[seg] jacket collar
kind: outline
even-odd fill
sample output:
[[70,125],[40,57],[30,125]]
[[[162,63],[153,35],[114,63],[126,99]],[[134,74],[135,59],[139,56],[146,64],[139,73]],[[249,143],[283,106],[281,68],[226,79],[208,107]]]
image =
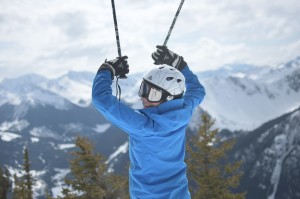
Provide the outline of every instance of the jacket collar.
[[176,100],[171,100],[163,103],[156,107],[145,108],[140,110],[142,112],[146,114],[152,113],[156,113],[161,114],[169,111],[178,109],[182,107],[183,105],[183,99],[174,99]]
[[183,99],[174,99],[176,100],[171,100],[163,103],[159,105],[157,109],[158,109],[158,113],[162,114],[162,113],[177,109],[182,107],[183,105]]

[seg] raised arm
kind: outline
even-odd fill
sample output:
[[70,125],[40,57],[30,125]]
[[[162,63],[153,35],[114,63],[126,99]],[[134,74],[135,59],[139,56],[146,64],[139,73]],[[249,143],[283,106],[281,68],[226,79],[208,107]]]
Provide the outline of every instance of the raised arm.
[[[112,80],[116,74],[120,75],[121,74],[117,66],[121,66],[122,70],[127,71],[128,67],[127,62],[121,60],[114,62],[106,62],[102,64],[97,73],[94,80],[92,90],[92,99],[93,103],[97,110],[101,112],[104,117],[123,130],[129,134],[139,136],[147,136],[146,131],[142,131],[146,128],[153,128],[153,121],[144,115],[137,111],[132,109],[128,106],[117,99],[112,93],[111,84],[112,86]],[[116,65],[113,64],[116,63]]]
[[186,86],[186,90],[184,100],[184,104],[188,106],[190,106],[192,111],[201,103],[205,95],[205,90],[201,83],[199,82],[198,78],[189,68],[183,57],[178,55],[170,50],[165,46],[157,46],[157,50],[152,54],[152,57],[155,62],[155,64],[166,64],[172,66],[182,72],[182,73],[185,77]]

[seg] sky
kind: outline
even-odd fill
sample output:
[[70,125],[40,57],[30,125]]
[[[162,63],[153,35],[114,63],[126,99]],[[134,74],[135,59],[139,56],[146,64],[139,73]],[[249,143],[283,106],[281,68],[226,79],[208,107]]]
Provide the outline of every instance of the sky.
[[[0,0],[0,79],[11,78],[30,73],[36,73],[51,78],[57,77],[70,71],[85,71],[96,72],[105,59],[113,59],[118,56],[112,12],[111,1],[107,0],[37,0]],[[197,71],[213,70],[225,65],[234,63],[251,64],[259,66],[276,66],[300,56],[300,20],[299,16],[300,0],[186,0],[183,6],[167,45],[172,51],[184,57],[192,70]],[[147,71],[153,67],[151,53],[155,51],[155,46],[163,44],[180,2],[179,0],[115,0],[122,55],[127,55],[131,73]]]

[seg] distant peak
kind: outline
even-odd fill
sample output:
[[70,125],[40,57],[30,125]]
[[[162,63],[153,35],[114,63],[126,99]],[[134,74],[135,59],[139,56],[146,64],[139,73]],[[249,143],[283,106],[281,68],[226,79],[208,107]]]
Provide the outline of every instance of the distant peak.
[[283,64],[281,64],[276,68],[293,68],[300,67],[300,56],[297,56],[296,58],[287,62]]
[[33,85],[37,85],[42,83],[48,80],[48,79],[41,75],[34,73],[29,73],[31,74],[26,74],[18,77],[10,78],[5,78],[1,83],[2,86],[7,87],[20,86],[20,85],[24,87],[24,86]]
[[76,80],[76,81],[80,80],[91,81],[93,80],[95,74],[91,72],[85,71],[68,71],[68,72],[60,77],[60,78],[64,78],[66,77],[72,80]]

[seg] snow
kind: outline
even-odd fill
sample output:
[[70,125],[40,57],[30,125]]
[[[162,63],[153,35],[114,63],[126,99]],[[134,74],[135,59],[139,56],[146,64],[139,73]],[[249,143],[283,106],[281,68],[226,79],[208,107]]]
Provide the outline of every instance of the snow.
[[[269,69],[262,68],[261,70],[249,71],[245,76],[241,77],[240,73],[235,73],[224,78],[223,76],[217,76],[205,79],[200,79],[204,86],[207,94],[201,106],[206,111],[216,119],[217,126],[231,130],[252,130],[256,128],[260,125],[285,113],[287,113],[300,106],[300,92],[296,92],[291,90],[287,82],[285,81],[286,75],[290,74],[293,70],[289,68],[285,68],[280,71],[276,71]],[[254,75],[256,76],[254,81]]]
[[79,132],[83,130],[83,124],[79,123],[69,123],[65,125],[63,125],[63,127],[66,133],[73,132],[71,131],[77,130],[75,131]]
[[232,75],[233,77],[242,78],[246,77],[246,74],[242,73],[237,73]]
[[[203,109],[215,118],[217,127],[232,130],[252,130],[267,121],[294,110],[300,106],[300,92],[292,90],[286,79],[294,70],[300,68],[299,59],[297,63],[291,63],[291,67],[281,66],[276,69],[272,69],[268,67],[248,67],[240,66],[232,67],[228,66],[218,71],[197,74],[206,89],[207,95],[200,107],[197,108],[189,126],[195,130],[200,124],[200,119]],[[29,122],[21,119],[29,109],[27,102],[33,105],[50,105],[60,109],[67,109],[71,103],[83,107],[90,107],[92,79],[90,75],[79,73],[71,73],[55,79],[42,78],[34,75],[2,81],[0,85],[0,106],[7,103],[19,106],[11,113],[15,120],[0,123],[0,136],[2,141],[9,142],[22,137],[22,131],[30,126]],[[275,136],[273,144],[264,150],[263,159],[256,162],[255,167],[260,168],[264,165],[268,165],[268,172],[261,173],[261,175],[271,175],[270,183],[273,188],[267,199],[274,199],[279,185],[283,165],[285,160],[293,150],[294,137],[298,134],[297,129],[291,125],[284,127],[283,132],[288,133]],[[143,74],[130,75],[128,79],[119,81],[122,91],[122,101],[128,104],[133,108],[141,108],[141,101],[137,94]],[[37,143],[43,138],[53,138],[61,141],[62,136],[44,126],[36,126],[29,131],[31,143]],[[52,179],[55,185],[51,190],[55,197],[62,195],[63,178],[71,171],[67,169],[54,169],[57,173]],[[114,151],[108,158],[105,163],[109,165],[109,172],[113,171],[114,164],[120,155],[128,152],[128,142],[125,142]],[[70,123],[62,126],[66,133],[76,130],[80,131],[85,127],[80,123]],[[98,133],[105,133],[112,125],[108,123],[88,127]],[[50,143],[55,150],[63,150],[75,147],[73,143],[58,144],[54,141]],[[44,188],[44,182],[39,179],[35,189],[35,196],[43,194],[40,190]],[[273,130],[268,130],[257,139],[258,143],[263,143]],[[299,110],[291,115],[291,120],[300,118]],[[46,171],[32,171],[35,176],[43,176]],[[11,173],[21,174],[21,170],[10,168]],[[45,160],[40,153],[38,160],[45,164]],[[273,127],[281,130],[283,123]],[[115,81],[112,88],[115,94]],[[266,189],[265,185],[261,184],[259,186]],[[16,160],[16,165],[22,166]]]
[[46,174],[46,171],[44,170],[39,171],[35,170],[31,170],[30,172],[32,175],[34,179],[39,179],[36,181],[35,182],[33,186],[33,198],[37,198],[41,196],[43,196],[46,194],[44,193],[47,186],[46,181],[45,183],[42,179],[42,176]]
[[9,104],[17,105],[21,104],[21,99],[16,94],[4,91],[5,90],[0,90],[0,106],[1,106],[6,103],[9,102],[11,103]]
[[[67,76],[63,76],[63,77],[56,79],[58,80],[51,81],[48,85],[44,86],[46,90],[47,89],[69,100],[74,104],[78,105],[79,106],[86,107],[90,105],[91,101],[91,97],[92,79],[89,81],[77,81]],[[79,74],[77,78],[81,78]]]
[[53,181],[55,186],[51,188],[51,191],[53,195],[54,198],[55,196],[55,198],[60,196],[61,197],[62,197],[63,185],[64,179],[67,174],[70,173],[70,169],[60,169],[56,168],[54,169],[57,173],[56,175],[52,177],[52,181]]
[[126,153],[128,150],[128,146],[129,144],[127,140],[124,144],[119,146],[115,152],[110,155],[108,159],[105,163],[107,164],[109,163],[120,154],[122,153]]
[[46,160],[42,157],[42,153],[40,156],[39,154],[39,158],[38,156],[39,160],[41,160],[41,161],[44,165],[46,162]]
[[266,132],[261,135],[258,139],[258,143],[260,143],[264,142],[265,138],[269,135],[270,131],[271,130],[267,130]]
[[29,122],[25,120],[15,120],[13,121],[9,121],[11,122],[7,121],[3,122],[0,126],[0,131],[9,131],[20,132],[22,131],[29,126]]
[[285,160],[288,156],[295,148],[293,145],[295,138],[299,133],[297,127],[296,129],[294,125],[298,125],[296,124],[299,123],[300,119],[300,111],[297,111],[291,115],[290,120],[282,124],[282,129],[284,129],[283,134],[278,135],[274,138],[274,142],[273,144],[269,149],[268,153],[273,155],[276,159],[275,165],[273,169],[270,181],[272,188],[273,186],[272,192],[268,197],[268,199],[275,199],[275,197],[279,184],[283,165]]
[[268,197],[268,199],[275,199],[275,196],[277,192],[277,190],[279,183],[282,169],[283,163],[283,161],[287,156],[293,149],[292,147],[290,150],[283,154],[280,158],[276,160],[275,169],[274,167],[273,172],[271,178],[271,185],[274,188],[272,193]]
[[[141,99],[138,95],[138,90],[139,90],[142,79],[142,78],[144,74],[138,73],[133,75],[129,74],[127,79],[126,80],[126,81],[121,79],[119,80],[119,84],[121,88],[121,101],[126,103],[130,105],[132,109],[142,109],[143,107]],[[112,88],[114,96],[116,93],[116,81],[113,81]]]
[[43,127],[36,127],[30,130],[29,133],[31,135],[38,138],[53,138],[58,140],[62,137],[61,136],[51,130],[46,127],[42,126]]
[[36,143],[40,141],[40,139],[35,137],[31,137],[31,141],[32,143]]
[[21,118],[26,115],[26,114],[29,109],[28,105],[26,103],[22,102],[23,103],[19,103],[21,104],[16,107],[18,108],[15,108],[13,115],[13,117],[19,119],[17,118]]
[[[44,192],[47,186],[45,182],[45,181],[42,180],[42,176],[46,174],[46,171],[44,170],[39,170],[41,171],[31,169],[30,172],[30,173],[35,180],[33,186],[33,198],[39,198],[40,196],[44,196],[45,194]],[[23,170],[24,169],[18,169],[7,165],[4,167],[6,167],[11,175],[12,187],[13,189],[14,187],[14,180],[13,176],[15,175],[18,177],[20,177],[24,175],[25,174]]]
[[0,136],[3,141],[9,142],[16,139],[22,137],[19,135],[14,133],[4,132],[0,131]]
[[52,178],[53,181],[61,181],[69,172],[70,174],[70,169],[66,169],[60,168],[62,169],[58,168],[55,168],[54,171],[58,173],[54,176]]
[[93,130],[97,132],[98,133],[104,133],[105,132],[110,128],[111,124],[107,123],[107,124],[96,125],[96,127],[91,130]]
[[27,101],[31,102],[31,105],[41,104],[42,105],[53,105],[56,109],[61,110],[68,110],[69,106],[69,102],[65,99],[58,95],[48,92],[46,92],[42,90],[34,90],[26,95],[26,97]]
[[116,151],[110,155],[108,159],[106,160],[105,164],[109,164],[108,172],[113,172],[113,165],[112,161],[117,159],[115,158],[122,153],[125,154],[128,150],[128,148],[129,144],[127,140],[125,143],[118,147]]
[[58,148],[62,150],[76,147],[76,145],[72,143],[68,143],[70,144],[60,144],[59,143]]
[[25,75],[21,77],[13,79],[6,79],[1,82],[0,87],[1,89],[0,96],[6,96],[0,100],[0,104],[8,103],[14,105],[20,105],[25,102],[29,103],[30,105],[34,106],[38,104],[45,105],[53,105],[55,108],[65,110],[69,107],[70,102],[61,96],[54,93],[49,89],[46,89],[42,87],[49,80],[46,78],[39,75],[32,74],[28,75]]
[[[281,65],[276,68],[266,67],[268,66],[260,67],[243,64],[237,64],[227,65],[217,70],[197,73],[198,77],[205,87],[207,95],[200,107],[207,111],[216,121],[216,125],[220,128],[226,128],[230,130],[252,130],[269,120],[275,118],[300,106],[300,93],[292,90],[286,78],[294,71],[300,69],[299,58],[285,64]],[[34,106],[38,104],[55,106],[58,109],[68,109],[73,104],[83,107],[87,107],[91,105],[91,90],[94,73],[80,72],[72,71],[56,79],[49,79],[36,75],[29,75],[13,79],[6,79],[0,83],[0,105],[7,103],[19,105],[14,114],[14,117],[20,118],[25,115],[28,109],[28,103]],[[128,79],[119,81],[122,91],[121,100],[135,109],[143,108],[141,102],[137,94],[143,74],[139,73],[137,74],[129,74]],[[93,129],[100,133],[109,126],[97,126]],[[114,95],[116,82],[114,81],[112,87]]]

